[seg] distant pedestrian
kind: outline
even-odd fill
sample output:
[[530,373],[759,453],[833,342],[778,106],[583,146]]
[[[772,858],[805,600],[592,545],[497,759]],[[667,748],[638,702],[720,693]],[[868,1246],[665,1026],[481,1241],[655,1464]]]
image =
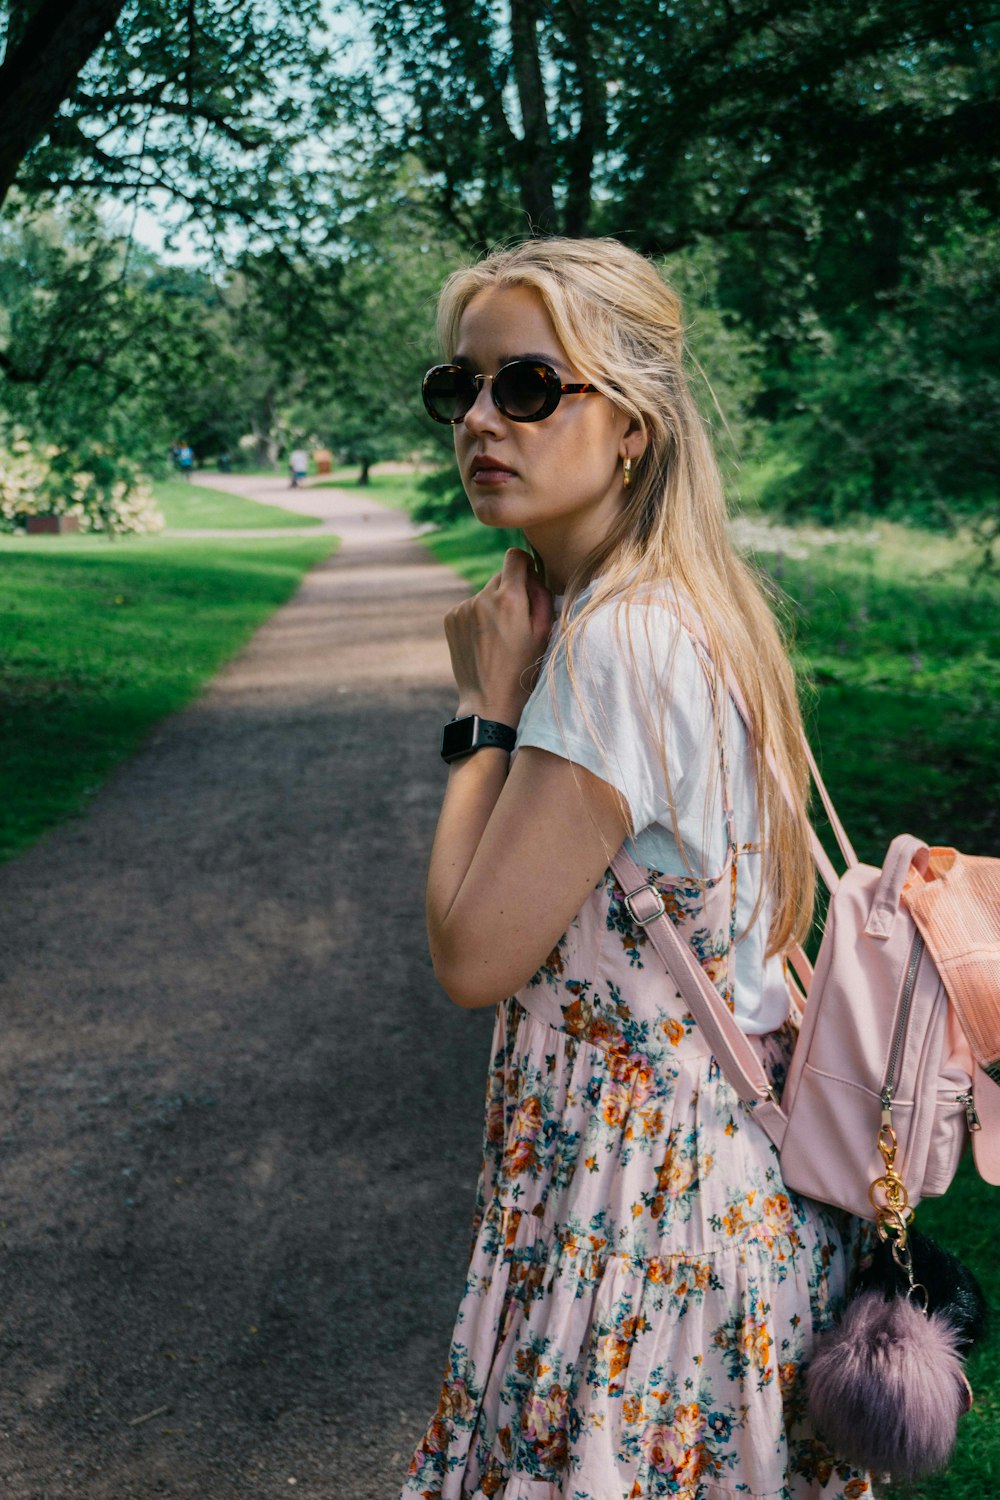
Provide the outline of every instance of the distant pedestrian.
[[299,487],[307,477],[309,462],[307,450],[301,448],[295,448],[290,455],[290,469],[291,475],[290,488]]
[[190,478],[194,463],[194,452],[186,441],[179,445],[176,451],[176,465],[178,469],[186,478]]

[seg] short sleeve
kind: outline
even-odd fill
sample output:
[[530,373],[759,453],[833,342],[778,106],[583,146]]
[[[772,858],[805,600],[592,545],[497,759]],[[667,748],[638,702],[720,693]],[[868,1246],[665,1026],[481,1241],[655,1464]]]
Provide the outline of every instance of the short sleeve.
[[[591,613],[574,636],[570,660],[558,623],[540,678],[525,709],[518,729],[517,748],[536,746],[582,766],[620,791],[630,812],[633,835],[656,823],[670,824],[672,798],[682,827],[692,793],[703,798],[705,760],[716,761],[710,689],[694,644],[671,610],[659,605],[610,601]],[[663,745],[669,776],[669,792],[659,745]]]

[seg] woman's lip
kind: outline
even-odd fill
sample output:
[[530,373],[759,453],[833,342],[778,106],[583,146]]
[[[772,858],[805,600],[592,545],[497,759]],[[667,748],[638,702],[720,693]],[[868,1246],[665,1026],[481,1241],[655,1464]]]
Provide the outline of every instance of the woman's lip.
[[483,484],[492,484],[501,483],[509,479],[516,477],[513,471],[503,468],[481,467],[473,472],[472,477],[474,483]]

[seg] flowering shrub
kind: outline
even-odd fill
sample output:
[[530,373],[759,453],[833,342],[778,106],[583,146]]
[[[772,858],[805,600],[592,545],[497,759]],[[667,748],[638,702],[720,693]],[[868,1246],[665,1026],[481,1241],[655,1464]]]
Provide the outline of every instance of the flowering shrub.
[[0,532],[23,531],[27,517],[37,515],[78,516],[81,531],[117,534],[159,532],[165,523],[146,480],[132,461],[114,453],[105,445],[91,440],[73,448],[31,442],[18,430],[9,436],[0,435]]

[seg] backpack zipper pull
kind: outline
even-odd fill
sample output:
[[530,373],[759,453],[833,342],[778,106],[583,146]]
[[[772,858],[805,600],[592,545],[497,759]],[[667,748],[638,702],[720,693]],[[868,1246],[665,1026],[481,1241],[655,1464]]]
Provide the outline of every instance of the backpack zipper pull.
[[981,1122],[975,1107],[973,1092],[969,1090],[956,1096],[958,1102],[964,1105],[967,1119],[968,1127],[971,1132],[981,1130]]

